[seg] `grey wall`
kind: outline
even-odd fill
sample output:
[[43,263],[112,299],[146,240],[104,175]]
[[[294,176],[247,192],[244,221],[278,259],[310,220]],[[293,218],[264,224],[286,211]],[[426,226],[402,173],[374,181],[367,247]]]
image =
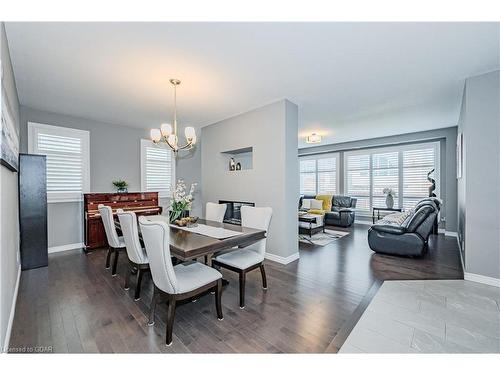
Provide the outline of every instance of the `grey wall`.
[[[129,184],[129,191],[141,191],[140,148],[140,140],[149,138],[149,130],[99,122],[87,119],[33,109],[21,105],[21,152],[28,152],[27,122],[36,122],[46,124],[90,131],[90,192],[108,192],[115,191],[111,181],[118,178],[124,178]],[[71,202],[69,203],[52,203],[48,205],[49,247],[61,246],[83,242],[82,202]],[[183,178],[186,171],[186,180],[191,181],[196,174],[183,167],[184,160],[176,169],[178,178]],[[160,202],[164,209],[168,209],[168,199],[162,199]],[[194,152],[194,159],[199,158],[199,153]]]
[[177,172],[177,178],[183,178],[188,186],[193,183],[196,183],[197,185],[194,195],[194,201],[192,207],[192,215],[199,216],[203,216],[202,207],[202,197],[201,174],[201,149],[203,146],[201,142],[199,132],[198,134],[196,147],[188,152],[180,152],[177,158],[176,168]]
[[465,263],[466,272],[500,279],[500,198],[499,194],[500,176],[500,71],[497,71],[470,78],[466,80],[459,130],[463,133],[465,176],[459,182],[460,238],[464,240]]
[[[298,251],[297,230],[297,202],[299,185],[298,178],[297,136],[298,128],[298,110],[296,105],[286,100],[277,102],[202,128],[202,140],[203,138],[201,165],[203,202],[216,202],[221,199],[248,201],[253,202],[258,206],[269,206],[274,209],[268,239],[268,252],[283,258],[297,255]],[[249,147],[253,147],[253,169],[232,172],[228,170],[229,156],[221,152]]]
[[[430,141],[440,141],[440,184],[441,198],[444,202],[443,210],[441,213],[441,220],[445,220],[445,228],[447,231],[456,232],[457,228],[457,191],[456,168],[456,148],[457,126],[440,129],[411,133],[394,136],[383,137],[335,144],[311,147],[299,149],[299,156],[327,152],[341,152],[341,158],[339,162],[340,172],[340,176],[343,176],[343,166],[342,151],[364,148]],[[342,177],[339,182],[340,184],[340,191],[344,191],[343,186],[344,182]]]
[[[20,265],[19,256],[18,180],[18,174],[10,171],[5,166],[0,166],[0,238],[1,242],[0,257],[0,343],[4,349],[10,315],[12,309],[15,304],[14,296],[16,283]],[[2,90],[5,90],[7,101],[14,117],[15,125],[19,130],[19,104],[16,86],[3,22],[0,22],[0,40],[2,72]]]

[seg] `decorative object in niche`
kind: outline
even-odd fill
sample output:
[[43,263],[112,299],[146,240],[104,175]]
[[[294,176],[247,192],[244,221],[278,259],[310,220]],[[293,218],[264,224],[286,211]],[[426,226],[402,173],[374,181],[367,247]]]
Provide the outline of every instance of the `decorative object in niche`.
[[249,170],[253,169],[253,147],[249,146],[250,147],[246,147],[224,151],[221,152],[221,166],[226,170],[227,167],[229,171],[240,171]]

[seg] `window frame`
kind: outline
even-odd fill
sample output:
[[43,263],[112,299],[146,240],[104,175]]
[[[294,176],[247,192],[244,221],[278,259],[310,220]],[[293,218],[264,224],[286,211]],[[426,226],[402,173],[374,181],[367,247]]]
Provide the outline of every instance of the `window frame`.
[[90,192],[90,131],[60,126],[51,125],[34,122],[28,122],[28,152],[32,154],[43,155],[48,155],[38,151],[37,139],[40,132],[44,132],[58,136],[64,136],[78,138],[82,141],[82,159],[83,163],[82,168],[82,192],[49,192],[47,189],[47,202],[50,203],[75,202],[79,202],[83,201],[83,194]]
[[[315,177],[315,191],[314,195],[324,194],[326,193],[319,192],[319,181],[318,164],[318,160],[323,159],[335,158],[335,192],[333,195],[340,195],[340,186],[339,182],[340,174],[340,164],[339,166],[340,159],[340,155],[337,151],[333,153],[328,153],[317,155],[307,155],[299,157],[299,185],[302,172],[300,172],[300,162],[304,160],[315,160],[315,165],[314,172],[306,172],[309,173],[314,173]],[[299,190],[300,195],[307,195],[300,191]],[[321,171],[322,173],[327,171]]]
[[171,194],[171,189],[173,189],[176,183],[176,160],[175,156],[172,151],[168,149],[166,145],[162,144],[154,144],[151,140],[147,139],[140,139],[141,173],[141,191],[145,192],[147,191],[146,182],[147,179],[146,172],[147,171],[146,164],[147,159],[146,154],[146,148],[152,146],[163,148],[171,153],[171,168],[172,172],[171,181],[168,191],[163,190],[158,192],[159,198],[170,198]]
[[435,172],[433,177],[436,182],[435,194],[439,198],[441,194],[441,180],[441,170],[440,140],[434,140],[408,144],[358,149],[344,152],[344,164],[343,166],[344,174],[343,178],[344,182],[344,194],[349,196],[348,187],[348,156],[353,155],[369,155],[369,206],[369,210],[357,210],[361,216],[370,216],[373,208],[373,170],[373,154],[398,151],[398,192],[395,201],[395,207],[404,208],[404,173],[403,156],[405,151],[414,150],[433,147],[435,156],[434,163]]

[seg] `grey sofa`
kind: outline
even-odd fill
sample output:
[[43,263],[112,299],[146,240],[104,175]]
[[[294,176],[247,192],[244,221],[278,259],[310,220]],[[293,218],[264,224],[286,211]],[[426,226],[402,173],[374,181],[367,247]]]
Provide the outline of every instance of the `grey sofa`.
[[[347,227],[351,226],[354,222],[355,218],[355,211],[357,200],[358,199],[347,196],[334,195],[332,199],[332,205],[330,211],[325,212],[325,224],[335,226]],[[315,199],[315,195],[305,195],[300,198],[299,203],[299,209],[302,205],[302,199]]]
[[435,221],[440,209],[441,203],[438,198],[425,198],[418,203],[414,209],[406,212],[389,215],[378,221],[368,230],[368,242],[371,249],[376,252],[387,254],[409,256],[420,256],[424,254],[427,249],[429,236],[432,232]]

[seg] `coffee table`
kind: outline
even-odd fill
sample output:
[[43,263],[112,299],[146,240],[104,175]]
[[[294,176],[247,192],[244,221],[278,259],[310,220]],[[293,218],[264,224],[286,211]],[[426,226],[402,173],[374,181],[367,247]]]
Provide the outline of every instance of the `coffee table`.
[[309,235],[309,237],[312,237],[313,232],[323,231],[324,233],[325,229],[325,226],[324,215],[316,214],[310,214],[308,213],[300,215],[298,217],[299,222],[302,222],[310,224],[307,228],[299,226],[299,235],[301,229],[307,231]]

